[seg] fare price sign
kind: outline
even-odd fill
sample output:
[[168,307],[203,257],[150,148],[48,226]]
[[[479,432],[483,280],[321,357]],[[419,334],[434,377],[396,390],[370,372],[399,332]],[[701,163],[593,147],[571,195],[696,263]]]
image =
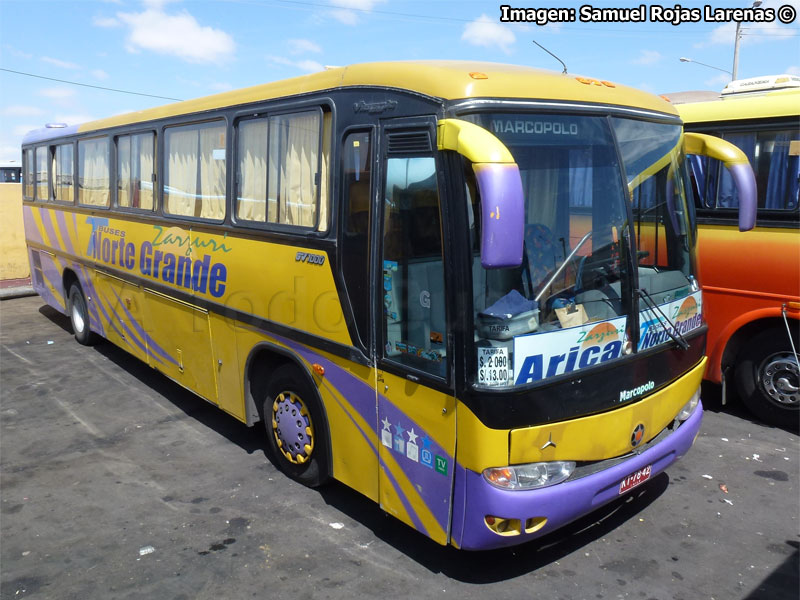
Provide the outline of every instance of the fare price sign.
[[478,384],[488,386],[503,386],[508,385],[509,379],[509,350],[506,348],[490,348],[480,347],[477,354],[478,376]]

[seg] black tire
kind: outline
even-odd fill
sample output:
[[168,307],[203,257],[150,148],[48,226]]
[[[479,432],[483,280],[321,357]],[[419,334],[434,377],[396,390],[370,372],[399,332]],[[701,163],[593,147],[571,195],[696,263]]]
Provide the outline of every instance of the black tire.
[[267,436],[267,445],[271,460],[284,474],[308,487],[319,487],[330,479],[329,451],[330,447],[327,425],[317,392],[309,383],[308,379],[300,369],[292,365],[279,367],[267,384],[263,407],[263,419]]
[[87,302],[80,286],[76,281],[70,285],[68,297],[68,311],[75,339],[82,345],[93,345],[97,343],[99,336],[91,331]]
[[[793,354],[787,331],[782,328],[773,328],[759,333],[750,339],[737,358],[735,373],[738,392],[745,406],[760,419],[769,424],[797,430],[800,426],[800,369]],[[796,349],[798,344],[796,334],[793,341]]]

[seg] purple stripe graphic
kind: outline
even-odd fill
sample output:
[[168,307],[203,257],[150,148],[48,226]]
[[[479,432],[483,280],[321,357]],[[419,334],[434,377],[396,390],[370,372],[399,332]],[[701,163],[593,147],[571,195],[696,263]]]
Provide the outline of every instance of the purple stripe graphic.
[[129,347],[131,346],[130,342],[117,325],[108,313],[103,303],[101,298],[94,292],[94,296],[96,304],[105,317],[106,320],[115,332],[127,343]]
[[64,250],[61,246],[56,235],[49,210],[41,208],[39,210],[44,228],[50,240],[50,247],[57,249],[59,251],[64,252]]
[[74,246],[73,246],[63,211],[57,211],[56,216],[57,224],[63,240],[66,247],[67,252],[74,256],[75,254]]
[[419,531],[430,537],[430,535],[421,522],[413,507],[410,503],[408,499],[402,491],[394,476],[381,458],[381,468],[394,489],[414,524],[414,527]]
[[105,330],[95,302],[96,293],[90,275],[85,267],[78,263],[74,263],[73,265],[78,276],[79,282],[83,290],[88,293],[86,299],[90,314],[90,326],[95,326],[94,330],[105,338]]
[[[34,272],[32,275],[32,284],[35,290],[46,303],[56,309],[65,314],[66,314],[66,307],[62,308],[60,303],[44,281],[40,284],[37,284],[37,278]],[[32,266],[34,261],[30,260],[30,256],[33,252],[37,252],[39,254],[40,262],[49,257],[33,249],[29,249],[29,257],[30,263]],[[44,275],[44,263],[42,263],[42,271]]]
[[145,355],[147,355],[147,349],[143,342],[139,340],[135,333],[127,324],[125,320],[120,317],[115,308],[115,306],[112,306],[108,299],[104,298],[105,302],[107,302],[109,310],[112,311],[113,315],[119,322],[122,327],[129,335],[129,336]]
[[26,238],[28,241],[42,244],[44,243],[33,214],[33,208],[29,206],[23,206],[23,217],[25,233]]
[[[144,341],[149,349],[154,350],[165,359],[177,366],[179,366],[178,361],[173,358],[160,347],[147,333],[132,314],[128,310],[118,293],[114,290],[115,295],[119,301],[122,308],[129,320],[131,324]],[[163,364],[163,360],[151,352],[150,355],[158,361]]]
[[[309,363],[317,362],[325,368],[325,377],[334,385],[366,422],[371,423],[377,417],[375,403],[375,390],[331,361],[297,343],[275,334],[275,338],[281,341],[301,355]],[[405,475],[412,484],[421,484],[422,491],[417,490],[426,505],[442,528],[446,532],[449,515],[450,478],[437,473],[434,469],[408,459],[404,456],[398,456],[396,462]],[[392,425],[402,422],[404,426],[409,423],[422,438],[425,433],[424,429],[401,412],[386,398],[381,395],[382,413],[389,415]],[[429,449],[434,453],[446,458],[450,469],[454,466],[453,457],[434,441],[430,440]],[[395,483],[396,489],[408,511],[410,507]],[[389,472],[381,458],[381,463],[385,472]],[[411,511],[412,518],[417,522],[417,516]],[[387,447],[386,452],[392,452]]]
[[42,271],[45,278],[50,284],[55,291],[61,292],[60,296],[51,294],[51,298],[55,304],[62,312],[66,312],[66,305],[63,298],[63,285],[59,270],[55,264],[54,259],[49,255],[39,251],[39,255],[42,266]]

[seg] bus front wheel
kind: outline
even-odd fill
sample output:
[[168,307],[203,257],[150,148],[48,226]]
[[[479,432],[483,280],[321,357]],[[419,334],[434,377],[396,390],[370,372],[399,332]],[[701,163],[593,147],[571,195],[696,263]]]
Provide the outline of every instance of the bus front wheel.
[[89,317],[87,303],[81,288],[77,282],[73,282],[69,287],[68,301],[69,315],[75,339],[82,345],[93,345],[98,341],[98,337],[90,328]]
[[263,420],[266,430],[268,447],[272,460],[284,474],[309,487],[317,487],[325,483],[329,477],[328,453],[329,445],[325,420],[317,393],[308,383],[303,373],[293,365],[279,368],[268,383],[263,406]]
[[[778,329],[764,330],[752,338],[737,360],[735,374],[739,393],[746,407],[763,421],[772,425],[787,426],[796,431],[800,426],[800,371],[786,330]],[[795,348],[798,342],[794,339]]]

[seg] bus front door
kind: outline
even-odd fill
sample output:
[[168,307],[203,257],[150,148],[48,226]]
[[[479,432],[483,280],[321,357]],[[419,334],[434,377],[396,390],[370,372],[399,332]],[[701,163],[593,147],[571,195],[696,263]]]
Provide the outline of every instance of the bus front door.
[[455,403],[450,366],[453,359],[449,333],[445,283],[443,231],[440,204],[439,168],[432,146],[434,120],[386,124],[382,139],[383,184],[380,199],[381,223],[375,279],[378,296],[375,300],[381,316],[378,320],[378,417],[380,469],[379,486],[380,504],[383,509],[442,544],[449,541],[455,453]]

